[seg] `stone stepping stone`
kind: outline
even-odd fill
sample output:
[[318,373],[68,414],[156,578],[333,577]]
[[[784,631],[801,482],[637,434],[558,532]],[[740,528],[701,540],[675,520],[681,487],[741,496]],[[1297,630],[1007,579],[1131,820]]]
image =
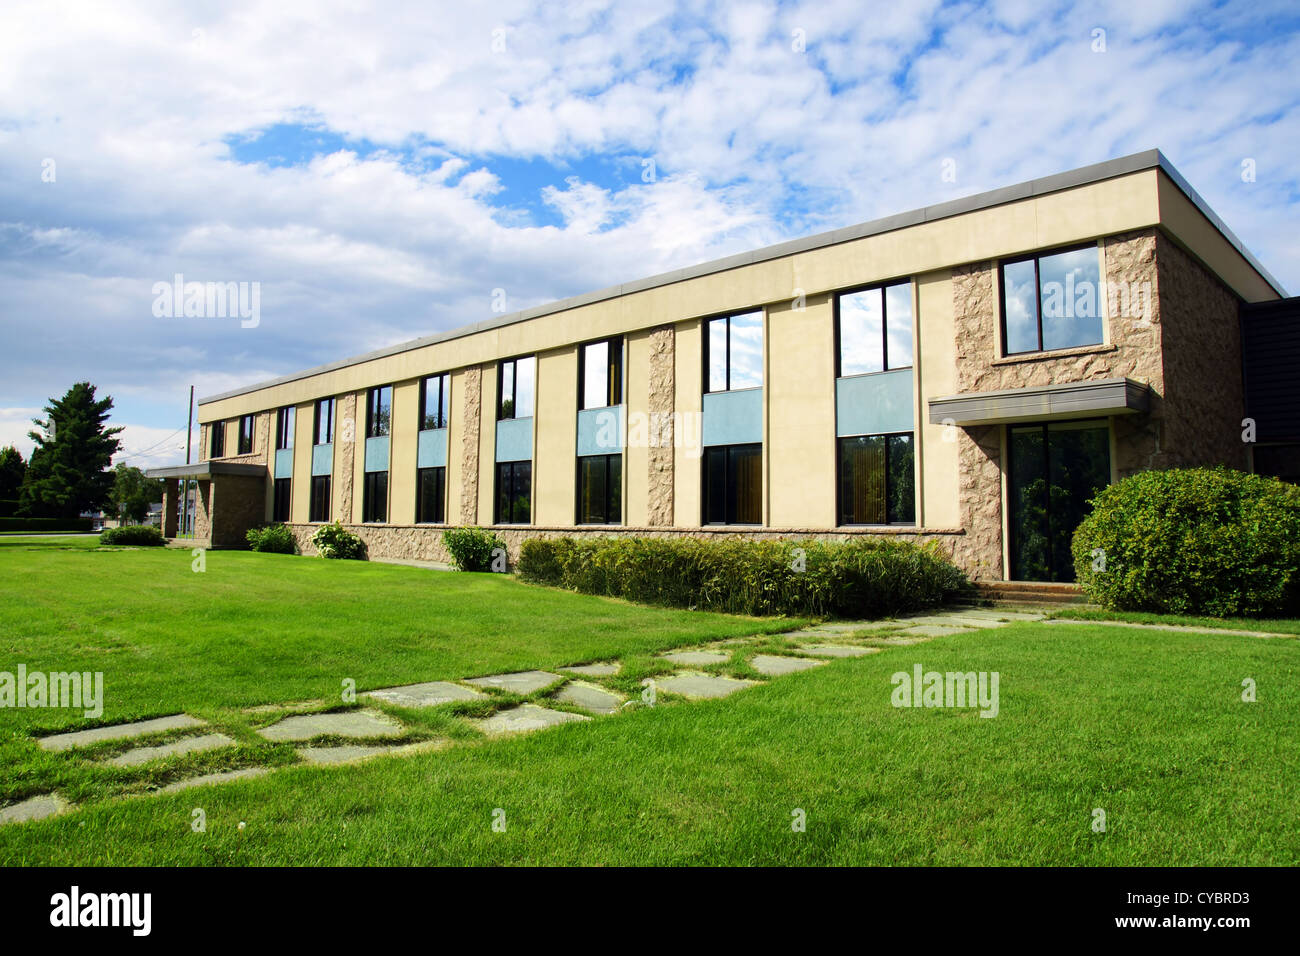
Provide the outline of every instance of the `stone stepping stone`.
[[960,611],[962,616],[967,617],[992,620],[1015,621],[1039,621],[1045,617],[1045,613],[991,609],[977,609]]
[[480,691],[444,680],[365,691],[364,695],[397,705],[411,707],[430,707],[456,701],[470,700],[486,696]]
[[934,615],[930,616],[918,616],[907,619],[907,623],[913,625],[929,625],[971,628],[998,628],[1007,626],[1007,622],[987,619],[954,615]]
[[395,736],[403,733],[402,725],[383,714],[373,710],[361,710],[321,714],[289,716],[257,732],[262,736],[271,741],[301,741],[324,735],[360,738]]
[[737,691],[753,686],[759,682],[697,673],[686,673],[657,680],[656,685],[659,689],[694,699],[713,699],[725,697]]
[[46,751],[63,751],[76,747],[82,747],[106,741],[130,738],[159,732],[203,726],[203,721],[182,713],[165,717],[123,724],[112,725],[40,738],[37,744]]
[[328,747],[300,747],[295,751],[309,763],[318,766],[329,766],[353,763],[383,754],[406,755],[425,750],[435,749],[450,744],[444,737],[436,740],[404,745],[344,745]]
[[696,666],[726,662],[732,656],[728,653],[717,651],[679,651],[659,655],[663,658],[677,664],[689,666]]
[[481,730],[490,736],[497,736],[528,732],[547,728],[565,723],[590,720],[591,718],[573,713],[556,711],[533,704],[523,704],[519,706],[498,712],[492,716],[478,722]]
[[756,671],[767,676],[781,676],[824,665],[826,661],[811,660],[794,657],[763,655],[753,656],[749,663]]
[[44,794],[28,798],[18,803],[0,809],[0,825],[40,820],[66,811],[71,805],[55,794]]
[[922,624],[906,628],[899,634],[929,637],[946,636],[954,634],[970,633],[970,628],[928,624]]
[[154,747],[141,747],[130,750],[107,761],[110,765],[122,767],[136,766],[153,760],[193,753],[203,752],[235,745],[235,740],[219,733],[186,738]]
[[283,703],[273,703],[253,706],[243,709],[243,713],[253,715],[286,711],[298,711],[315,709],[324,705],[325,701],[317,699]]
[[621,667],[620,662],[611,662],[607,663],[597,663],[558,668],[561,672],[591,677],[605,677],[612,676],[618,673]]
[[623,702],[623,698],[605,689],[581,682],[572,682],[564,687],[557,695],[557,699],[594,713],[603,714],[612,714],[618,711]]
[[853,646],[845,645],[802,645],[798,649],[801,653],[821,657],[841,658],[858,657],[880,652],[882,648],[876,647]]
[[847,634],[862,631],[885,629],[899,626],[899,622],[892,620],[872,620],[869,621],[823,623],[807,629],[808,631],[832,634]]
[[159,789],[155,794],[165,794],[178,792],[200,786],[223,783],[259,777],[271,772],[268,768],[253,767],[243,769],[206,774],[177,781]]
[[563,679],[560,675],[542,671],[526,671],[522,672],[494,675],[470,679],[465,683],[508,691],[522,695],[531,694]]

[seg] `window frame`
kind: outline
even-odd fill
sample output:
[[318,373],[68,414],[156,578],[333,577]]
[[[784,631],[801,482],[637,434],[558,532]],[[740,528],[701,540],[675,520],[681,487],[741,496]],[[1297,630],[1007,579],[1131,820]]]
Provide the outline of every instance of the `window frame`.
[[[421,525],[429,525],[438,526],[447,524],[446,515],[447,493],[446,466],[436,466],[425,468],[417,468],[416,479],[416,490],[415,523]],[[427,519],[422,514],[425,502],[423,477],[425,472],[442,472],[440,482],[441,488],[436,500],[438,517]]]
[[[327,523],[331,521],[332,507],[332,475],[311,475],[311,481],[309,505],[309,523]],[[323,517],[317,517],[319,513],[316,507],[318,500],[317,495],[318,483],[323,483],[324,488],[323,505]]]
[[[449,428],[450,410],[450,372],[443,372],[423,377],[420,381],[419,392],[419,402],[417,410],[417,431],[443,430]],[[438,387],[438,405],[437,420],[442,423],[431,427],[425,427],[428,389],[429,384],[436,380]]]
[[[836,527],[853,528],[896,527],[917,527],[915,498],[917,485],[916,476],[916,463],[917,441],[915,430],[909,431],[908,430],[857,435],[837,436],[835,442]],[[912,464],[912,521],[844,522],[843,479],[841,471],[843,460],[841,449],[843,442],[861,438],[884,438],[884,467],[886,510],[886,519],[888,519],[888,502],[890,495],[889,438],[907,436],[911,438]]]
[[[518,414],[518,394],[519,390],[518,365],[521,360],[531,359],[533,363],[533,412],[536,413],[537,364],[536,353],[528,353],[497,361],[496,402],[497,421],[510,421],[533,417],[533,415],[522,416]],[[503,386],[504,378],[503,371],[506,365],[511,366],[511,376],[512,386],[510,399],[512,404],[511,414],[507,416],[503,412]]]
[[225,444],[227,421],[223,420],[213,423],[209,428],[209,458],[214,459],[225,457]]
[[[390,437],[392,432],[392,410],[393,388],[391,384],[370,387],[367,392],[366,438]],[[380,400],[387,391],[387,408],[386,430],[381,433],[375,431],[379,420]]]
[[[1068,351],[1075,348],[1097,348],[1105,345],[1107,340],[1107,309],[1103,294],[1105,287],[1104,263],[1097,242],[1070,245],[1031,252],[998,260],[997,268],[1000,351],[1000,358],[1013,358]],[[1101,282],[1097,295],[1097,307],[1100,313],[1101,337],[1099,342],[1048,349],[1044,348],[1043,325],[1043,294],[1039,259],[1092,249],[1098,255],[1098,270]],[[1013,352],[1008,350],[1009,342],[1007,331],[1005,266],[1033,261],[1036,298],[1036,316],[1037,348]]]
[[[767,370],[765,364],[767,345],[767,314],[765,306],[732,311],[711,316],[702,319],[703,389],[704,394],[719,394],[736,391],[745,391],[765,387]],[[737,388],[732,388],[732,346],[731,323],[733,318],[757,314],[762,334],[762,349],[760,355],[760,366],[761,382],[757,385],[748,385]],[[710,368],[711,361],[710,327],[713,322],[726,321],[725,341],[726,345],[724,362],[726,388],[716,390],[711,387]]]
[[[292,478],[274,478],[273,482],[272,507],[272,521],[278,523],[287,523],[291,520],[292,510]],[[283,511],[281,507],[281,494],[282,488],[284,492]]]
[[[362,524],[388,524],[389,497],[390,487],[388,470],[364,472],[363,483],[363,507]],[[378,502],[378,495],[374,494],[375,489],[371,486],[378,484],[381,475],[383,483],[383,492],[382,499],[383,513],[377,517],[375,506]]]
[[[496,462],[494,469],[493,503],[494,517],[494,525],[532,525],[533,486],[532,458],[508,462]],[[504,520],[501,511],[501,500],[502,468],[509,468],[511,488],[510,501],[516,497],[513,493],[516,480],[515,471],[520,465],[528,465],[529,486],[528,497],[528,517],[526,521],[515,520],[512,512],[510,520]]]
[[[255,414],[242,415],[238,420],[237,443],[237,455],[244,455],[253,454],[255,450]],[[247,447],[245,447],[245,426],[246,422],[248,427],[247,438]]]
[[[596,527],[619,526],[624,525],[623,514],[622,483],[623,477],[623,456],[621,452],[609,454],[585,456],[578,456],[576,460],[575,501],[575,527]],[[584,476],[583,463],[591,459],[603,459],[605,467],[605,495],[604,510],[607,517],[611,511],[610,506],[613,495],[612,488],[616,491],[618,503],[618,519],[614,521],[608,520],[601,522],[585,521],[583,514],[583,482]],[[619,464],[618,482],[613,484],[610,480],[611,459],[618,459]]]
[[[701,527],[764,527],[763,510],[765,477],[762,472],[763,442],[750,442],[725,445],[705,446],[701,458]],[[731,453],[739,449],[756,449],[759,457],[759,513],[758,520],[753,522],[727,520],[732,510],[729,506],[730,499],[728,481],[731,470]],[[710,451],[724,450],[723,487],[723,522],[709,520],[710,503],[709,476]]]
[[[619,335],[611,337],[587,341],[578,345],[578,400],[579,410],[583,410],[616,407],[623,404],[624,372],[624,336]],[[586,405],[587,347],[604,344],[608,349],[606,373],[610,375],[606,383],[605,395],[606,403],[602,405]]]
[[[914,280],[910,276],[903,279],[893,279],[845,289],[837,290],[832,296],[834,352],[834,375],[835,379],[881,374],[885,372],[915,369],[915,346],[908,364],[895,366],[891,365],[889,359],[889,336],[888,289],[904,285],[908,286],[912,304],[912,314],[909,324],[909,334],[915,339],[916,311]],[[878,290],[881,295],[881,323],[882,367],[879,371],[857,372],[846,376],[843,372],[843,343],[840,298]]]
[[296,424],[296,406],[289,405],[278,408],[276,414],[276,429],[275,450],[279,451],[292,449],[294,441],[294,432]]
[[[335,397],[317,399],[315,403],[312,440],[314,448],[333,444],[334,432],[336,401]],[[323,406],[328,406],[327,429],[328,441],[322,442],[317,440],[320,436],[321,415]]]

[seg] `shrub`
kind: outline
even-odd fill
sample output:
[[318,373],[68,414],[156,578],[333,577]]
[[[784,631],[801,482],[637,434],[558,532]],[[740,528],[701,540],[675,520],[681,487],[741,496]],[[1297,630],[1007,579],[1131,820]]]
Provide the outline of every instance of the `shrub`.
[[1293,614],[1300,610],[1300,489],[1277,480],[1218,467],[1142,472],[1103,489],[1094,500],[1092,513],[1077,527],[1072,544],[1079,583],[1092,600],[1110,609],[1221,616]]
[[255,551],[284,554],[296,554],[298,550],[295,538],[290,528],[283,524],[271,524],[246,531],[246,538],[251,550]]
[[104,529],[100,535],[100,545],[164,546],[167,542],[158,527],[144,525],[138,525]]
[[345,559],[366,560],[366,548],[364,543],[358,536],[343,528],[342,523],[337,520],[330,524],[323,525],[314,532],[311,539],[321,557],[331,559]]
[[477,527],[447,529],[443,534],[443,539],[455,567],[462,571],[492,571],[493,552],[499,548],[504,554],[505,542],[496,534]]
[[620,597],[644,603],[758,615],[774,614],[861,617],[877,617],[943,604],[969,587],[965,577],[935,546],[888,539],[867,539],[849,542],[707,540],[613,537],[609,538],[530,539],[522,545],[518,572],[527,580],[588,593]]

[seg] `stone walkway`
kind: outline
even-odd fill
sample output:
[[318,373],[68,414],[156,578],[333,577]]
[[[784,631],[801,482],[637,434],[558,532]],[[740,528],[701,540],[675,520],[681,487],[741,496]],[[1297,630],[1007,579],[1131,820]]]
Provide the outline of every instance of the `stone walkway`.
[[[411,728],[374,705],[417,708],[503,703],[486,716],[466,716],[465,720],[490,739],[607,717],[632,707],[652,706],[660,693],[690,701],[722,698],[765,682],[752,676],[770,679],[831,665],[837,659],[858,657],[947,636],[1006,626],[1010,622],[1042,620],[1046,612],[993,609],[944,610],[894,620],[824,623],[793,632],[732,639],[659,653],[657,659],[673,666],[672,673],[642,681],[643,695],[630,701],[614,682],[621,671],[622,661],[603,661],[562,667],[380,688],[361,693],[370,706],[323,712],[295,712],[322,707],[325,702],[299,701],[249,708],[244,713],[279,718],[256,731],[266,741],[291,745],[299,760],[293,765],[338,766],[383,755],[406,755],[454,745],[449,738],[410,740]],[[209,728],[204,721],[186,714],[45,736],[36,742],[43,750],[67,754],[67,759],[95,760],[84,748],[188,731],[178,739],[146,742],[96,762],[120,768],[138,768],[196,753],[214,753],[236,745],[235,739]],[[0,809],[0,824],[37,820],[76,809],[57,794],[46,792]],[[269,767],[243,767],[182,778],[150,793],[170,793],[194,787],[252,778],[272,772]]]

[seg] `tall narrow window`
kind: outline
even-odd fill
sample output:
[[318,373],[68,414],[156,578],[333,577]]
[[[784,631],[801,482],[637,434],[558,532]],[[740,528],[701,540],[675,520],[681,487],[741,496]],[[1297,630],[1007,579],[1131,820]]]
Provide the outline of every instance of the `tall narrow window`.
[[530,356],[502,361],[499,365],[498,384],[498,420],[504,420],[531,417],[534,412],[535,372],[535,356]]
[[763,385],[763,312],[758,310],[746,313],[712,319],[707,322],[705,345],[705,363],[708,392],[717,392],[757,387]]
[[705,524],[762,524],[762,448],[761,443],[729,446],[713,446],[705,449],[703,466],[704,520]]
[[276,450],[290,450],[293,446],[293,436],[295,416],[295,409],[292,405],[277,409],[276,426]]
[[445,523],[446,472],[445,466],[417,469],[417,510],[416,519],[417,523],[429,523],[440,524]]
[[334,397],[317,400],[315,407],[314,438],[314,445],[332,444],[333,438],[335,403]]
[[496,490],[495,521],[499,524],[528,524],[531,519],[531,461],[497,462],[496,471]]
[[913,364],[913,315],[911,282],[903,282],[840,294],[836,296],[837,376],[843,377],[909,367]]
[[291,479],[287,478],[274,479],[273,494],[273,521],[278,522],[286,522],[290,520],[291,495]]
[[390,432],[392,389],[391,385],[369,389],[367,400],[367,438],[371,438],[387,436]]
[[309,519],[312,522],[328,522],[330,518],[331,479],[329,475],[312,476],[311,485],[311,495]]
[[209,458],[219,458],[224,457],[226,422],[223,421],[214,422],[209,426],[210,434],[210,441]]
[[904,434],[860,436],[839,439],[839,524],[844,525],[869,524],[915,524],[915,487],[913,437],[911,433]]
[[622,367],[623,345],[621,336],[612,339],[584,344],[579,349],[579,372],[581,409],[591,409],[622,404]]
[[430,430],[447,428],[449,419],[449,375],[444,373],[424,378],[420,386],[420,430]]
[[254,442],[254,415],[246,415],[239,418],[238,439],[238,455],[252,454]]
[[1095,244],[1080,248],[1004,262],[1000,265],[1000,277],[1004,351],[1007,355],[1102,344],[1104,339],[1100,252]]
[[578,504],[577,523],[582,524],[621,524],[621,493],[622,455],[585,456],[578,458]]
[[370,523],[381,523],[387,521],[388,471],[366,472],[364,480],[363,522]]

